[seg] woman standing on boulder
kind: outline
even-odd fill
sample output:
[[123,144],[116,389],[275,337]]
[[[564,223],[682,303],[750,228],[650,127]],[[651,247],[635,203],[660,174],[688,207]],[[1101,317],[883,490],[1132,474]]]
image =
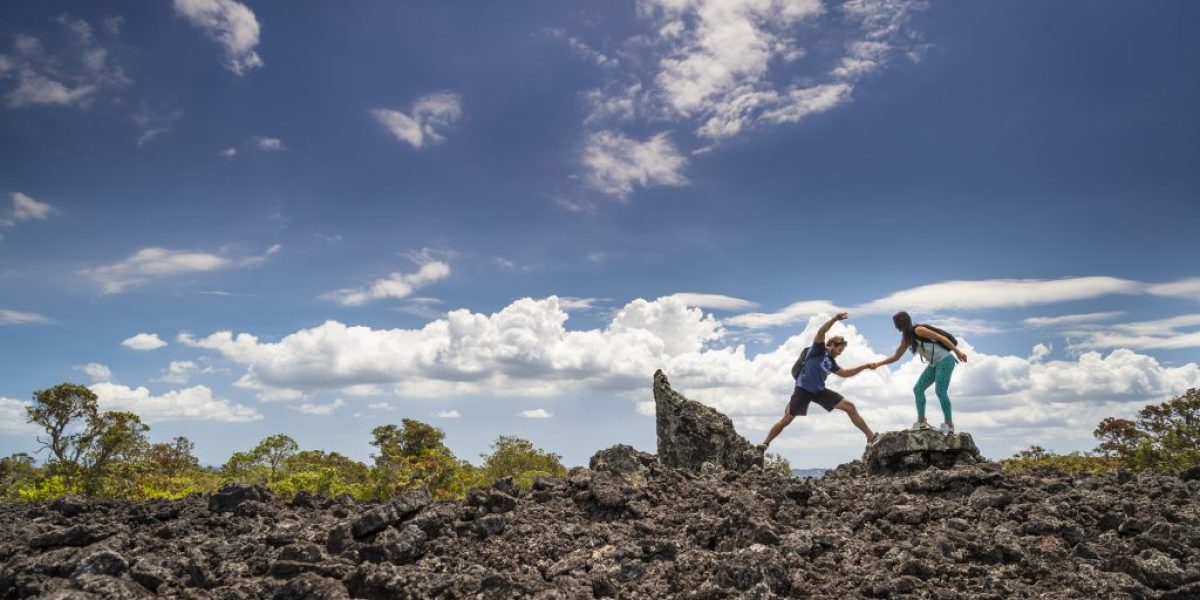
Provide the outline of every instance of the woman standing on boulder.
[[873,368],[898,361],[907,349],[918,355],[928,364],[913,389],[915,396],[918,420],[911,429],[932,429],[925,416],[926,399],[925,392],[929,386],[936,383],[935,392],[938,397],[944,417],[944,422],[938,429],[944,433],[953,434],[954,430],[948,387],[954,369],[958,361],[966,362],[968,356],[957,348],[957,340],[948,333],[930,325],[922,324],[914,325],[908,313],[902,311],[893,315],[893,325],[903,334],[900,343],[894,354],[885,360],[875,363]]

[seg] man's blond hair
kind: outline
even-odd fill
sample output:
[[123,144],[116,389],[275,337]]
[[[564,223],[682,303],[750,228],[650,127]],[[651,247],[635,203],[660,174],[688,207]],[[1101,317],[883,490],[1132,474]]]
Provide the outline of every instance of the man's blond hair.
[[845,339],[841,336],[835,336],[828,339],[826,343],[827,346],[833,345],[834,346],[846,345],[848,344]]

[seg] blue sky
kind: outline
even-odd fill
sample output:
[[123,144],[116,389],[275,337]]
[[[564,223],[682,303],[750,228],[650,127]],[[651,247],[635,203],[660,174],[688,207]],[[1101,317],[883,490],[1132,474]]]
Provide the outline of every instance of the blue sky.
[[[614,442],[654,449],[649,376],[662,367],[681,391],[726,412],[756,442],[786,405],[790,362],[831,310],[851,310],[849,362],[873,360],[896,348],[889,315],[899,308],[958,333],[972,352],[951,388],[957,423],[997,458],[1034,443],[1062,451],[1091,448],[1094,423],[1200,385],[1200,273],[1196,268],[1200,145],[1199,41],[1187,31],[1200,9],[1188,3],[653,0],[610,2],[276,4],[227,0],[167,0],[152,3],[46,2],[5,5],[0,15],[0,452],[31,451],[36,445],[19,417],[32,392],[67,380],[92,384],[105,407],[142,413],[155,440],[187,434],[204,462],[215,463],[275,432],[366,460],[370,428],[408,416],[436,424],[459,455],[473,459],[501,434],[521,435],[577,464]],[[921,366],[908,362],[835,383],[879,430],[904,427],[914,418],[910,388]],[[820,414],[796,422],[773,446],[797,467],[832,466],[861,452],[861,437],[842,416]]]

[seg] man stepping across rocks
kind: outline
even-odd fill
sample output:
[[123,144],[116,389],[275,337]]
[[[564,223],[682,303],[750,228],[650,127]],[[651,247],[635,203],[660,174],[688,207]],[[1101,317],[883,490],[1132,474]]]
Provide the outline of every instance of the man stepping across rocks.
[[828,412],[837,409],[845,412],[856,427],[866,435],[868,446],[879,441],[880,435],[872,431],[857,410],[855,405],[840,394],[827,388],[825,384],[828,374],[834,373],[844,378],[852,377],[874,365],[870,363],[847,369],[841,368],[835,360],[849,344],[840,336],[834,336],[827,341],[825,336],[834,323],[847,319],[848,312],[840,312],[819,328],[812,344],[801,356],[793,370],[796,386],[782,417],[770,430],[764,442],[757,447],[761,452],[765,452],[770,444],[792,421],[797,416],[806,416],[809,404],[815,402]]

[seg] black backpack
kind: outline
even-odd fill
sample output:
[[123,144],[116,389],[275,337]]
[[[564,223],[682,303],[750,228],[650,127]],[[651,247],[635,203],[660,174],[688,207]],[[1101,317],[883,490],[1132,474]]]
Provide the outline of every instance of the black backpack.
[[812,347],[806,347],[801,353],[798,359],[792,367],[791,372],[793,380],[799,377],[803,370],[809,351]]
[[[924,327],[941,335],[949,339],[954,346],[957,347],[958,341],[952,334],[934,326],[927,324],[919,324],[914,327],[914,335],[920,339],[926,339],[915,335],[915,327]],[[936,342],[948,350],[952,350],[952,348],[946,346],[940,342]],[[926,340],[930,342],[934,340]]]

